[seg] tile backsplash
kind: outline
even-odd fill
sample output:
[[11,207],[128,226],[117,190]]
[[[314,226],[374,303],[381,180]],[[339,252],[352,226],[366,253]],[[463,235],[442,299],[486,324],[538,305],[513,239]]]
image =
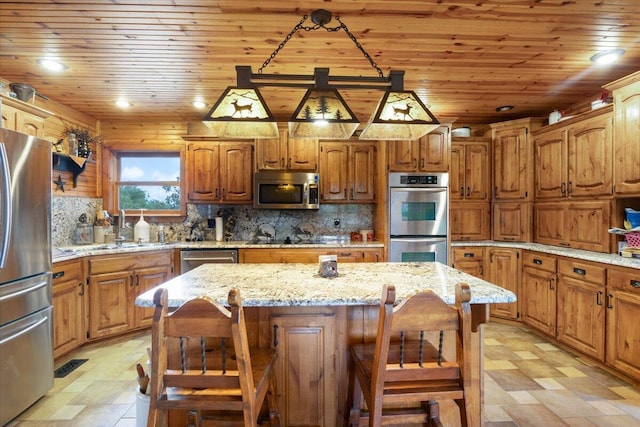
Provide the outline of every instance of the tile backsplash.
[[[374,205],[366,204],[329,204],[321,205],[319,210],[263,210],[244,205],[221,205],[187,204],[187,218],[182,222],[157,224],[150,221],[150,231],[151,241],[157,241],[157,225],[164,225],[166,241],[183,241],[191,239],[215,240],[214,217],[222,215],[225,229],[224,240],[252,240],[258,228],[266,227],[275,230],[275,239],[282,240],[289,236],[293,239],[301,224],[306,231],[311,230],[314,235],[347,236],[353,231],[373,228],[373,220]],[[81,198],[52,196],[52,244],[55,248],[74,244],[73,239],[78,219],[82,214],[86,215],[90,224],[94,222],[97,212],[103,209],[102,198]],[[139,215],[133,213],[126,218],[128,227],[123,234],[128,241],[133,239],[133,227]]]

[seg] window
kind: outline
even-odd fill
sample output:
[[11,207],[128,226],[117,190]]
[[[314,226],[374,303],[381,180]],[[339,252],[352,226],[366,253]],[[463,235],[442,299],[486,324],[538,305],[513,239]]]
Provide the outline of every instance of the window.
[[176,151],[150,151],[130,150],[120,147],[112,150],[113,165],[111,183],[113,191],[110,204],[116,210],[123,209],[127,211],[135,211],[141,209],[147,209],[145,215],[156,216],[172,216],[184,214],[186,201],[184,195],[183,164],[184,150]]

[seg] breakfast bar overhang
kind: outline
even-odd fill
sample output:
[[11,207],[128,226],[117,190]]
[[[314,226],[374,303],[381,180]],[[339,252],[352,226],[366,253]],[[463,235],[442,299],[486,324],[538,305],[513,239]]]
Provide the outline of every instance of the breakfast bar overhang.
[[[431,289],[449,304],[454,304],[456,283],[466,283],[471,287],[472,327],[472,395],[469,399],[472,409],[472,426],[482,426],[483,379],[483,325],[488,319],[488,304],[516,302],[516,297],[512,292],[439,263],[343,263],[339,265],[337,278],[324,278],[318,275],[318,264],[205,264],[158,286],[168,289],[170,307],[177,307],[191,298],[205,295],[225,305],[230,288],[239,288],[245,310],[249,339],[253,344],[265,347],[275,345],[279,354],[278,373],[278,397],[283,425],[310,425],[343,426],[348,416],[347,399],[349,356],[348,349],[351,344],[375,339],[379,306],[382,289],[385,284],[393,284],[396,288],[398,302],[417,289]],[[458,425],[457,408],[452,402],[442,402],[441,407],[444,425]],[[136,306],[153,307],[154,288],[136,298]]]

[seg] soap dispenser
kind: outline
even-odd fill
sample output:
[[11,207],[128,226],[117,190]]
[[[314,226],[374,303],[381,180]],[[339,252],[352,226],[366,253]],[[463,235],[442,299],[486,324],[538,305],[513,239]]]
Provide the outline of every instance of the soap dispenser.
[[145,220],[143,214],[144,209],[141,209],[140,218],[136,224],[134,228],[134,242],[139,243],[149,243],[150,239],[150,229],[149,225]]

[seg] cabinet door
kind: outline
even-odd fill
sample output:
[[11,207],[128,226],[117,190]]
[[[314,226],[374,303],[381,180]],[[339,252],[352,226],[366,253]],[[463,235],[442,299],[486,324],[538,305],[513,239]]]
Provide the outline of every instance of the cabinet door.
[[[518,297],[519,297],[521,262],[520,250],[490,248],[488,251],[488,264],[489,276],[488,281],[511,291]],[[519,300],[513,303],[490,304],[491,315],[494,316],[515,320],[519,318]]]
[[134,273],[133,281],[135,286],[130,287],[132,294],[130,297],[131,305],[134,309],[132,326],[137,327],[150,326],[153,320],[154,308],[137,307],[134,303],[136,297],[141,294],[169,280],[172,275],[172,265],[166,265],[137,269]]
[[[613,140],[612,136],[613,120],[611,114],[606,114],[588,119],[576,124],[569,129],[567,137],[568,141],[568,176],[567,193],[571,196],[588,196],[609,195],[613,194],[612,178],[613,180],[612,151]],[[640,169],[640,163],[635,165]]]
[[314,172],[318,170],[318,139],[291,138],[287,138],[287,150],[288,154],[287,165],[287,169],[299,171],[310,171]]
[[489,200],[488,188],[489,184],[488,149],[488,144],[470,144],[465,146],[465,199],[477,201],[484,200]]
[[476,203],[470,202],[458,202],[450,204],[450,232],[452,240],[486,240],[490,239],[490,202],[480,202]]
[[636,82],[613,92],[614,100],[615,126],[614,151],[614,169],[615,177],[614,181],[616,194],[640,196],[640,148],[640,82]]
[[128,331],[131,327],[129,312],[131,301],[129,295],[130,291],[129,288],[133,286],[133,281],[132,272],[123,271],[114,273],[97,274],[89,276],[89,335],[92,339],[111,335]]
[[273,341],[277,352],[276,371],[276,386],[280,420],[283,425],[308,426],[335,426],[336,403],[336,382],[334,361],[335,353],[335,315],[319,315],[307,315],[273,316],[270,323],[274,336]]
[[529,131],[528,127],[516,127],[509,129],[495,130],[493,145],[493,166],[494,200],[530,200],[530,189],[533,173],[530,150],[528,135]]
[[535,194],[536,200],[541,199],[566,197],[567,191],[567,147],[566,143],[567,131],[562,128],[536,135],[534,143],[535,151]]
[[84,302],[85,287],[81,264],[79,260],[64,262],[53,264],[53,279],[52,292],[54,312],[53,321],[53,332],[54,358],[69,353],[82,345],[85,339]]
[[610,244],[611,236],[608,232],[610,221],[611,210],[609,201],[605,201],[585,202],[580,201],[569,203],[567,207],[567,213],[566,224],[568,225],[567,238],[570,246],[574,248],[594,251],[608,253]]
[[452,267],[479,278],[484,279],[484,248],[480,247],[457,247],[453,249],[453,262]]
[[352,201],[367,202],[375,202],[375,176],[376,154],[376,145],[373,143],[353,143],[349,145],[349,171],[348,180],[351,187],[351,193],[350,197]]
[[16,125],[18,110],[14,108],[7,105],[2,105],[1,111],[2,117],[2,127],[8,129],[13,130],[17,130]]
[[568,228],[566,211],[568,207],[566,203],[545,203],[534,203],[534,242],[553,245],[569,246],[569,242],[565,240],[566,229]]
[[320,187],[321,197],[321,201],[346,201],[349,199],[348,190],[348,146],[344,143],[324,142],[320,144],[320,154],[321,158],[320,177],[321,182]]
[[38,117],[31,114],[22,112],[18,112],[16,116],[16,130],[23,133],[34,136],[39,137],[44,137],[44,120]]
[[493,240],[500,241],[512,241],[527,242],[531,241],[532,229],[532,217],[533,203],[529,202],[516,203],[510,202],[494,202],[492,208],[492,217],[493,221],[492,232]]
[[390,172],[412,172],[417,170],[418,162],[417,157],[418,155],[416,141],[404,140],[394,140],[392,141],[388,141],[387,145],[388,149],[388,166]]
[[528,325],[539,330],[548,335],[555,337],[556,329],[556,273],[545,271],[535,267],[525,266],[523,269],[521,289],[521,302],[522,320]]
[[465,168],[464,145],[453,143],[451,147],[450,163],[451,169],[449,178],[450,198],[452,201],[457,200],[464,200],[465,196]]
[[[280,131],[281,138],[263,139],[258,139],[255,141],[256,149],[256,164],[257,170],[285,170],[287,158],[286,145],[287,131]],[[282,140],[284,137],[284,143]]]
[[245,143],[234,141],[220,143],[220,149],[219,153],[220,157],[220,175],[219,173],[220,185],[221,201],[228,202],[250,202],[252,199],[253,177],[253,147],[251,143]]
[[188,196],[191,201],[219,201],[221,197],[220,191],[219,172],[219,144],[215,142],[207,143],[189,143],[188,148],[188,162],[189,192]]
[[418,139],[419,165],[419,171],[424,172],[448,172],[449,168],[450,131],[448,126],[442,126]]

